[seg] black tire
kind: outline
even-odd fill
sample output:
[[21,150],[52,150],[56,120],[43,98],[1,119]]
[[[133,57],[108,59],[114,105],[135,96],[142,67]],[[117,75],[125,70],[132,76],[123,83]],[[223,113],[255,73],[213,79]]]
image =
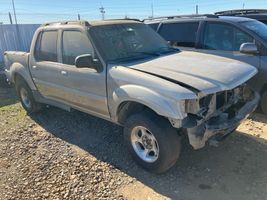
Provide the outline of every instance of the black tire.
[[260,104],[262,112],[267,116],[267,90],[264,91],[266,92],[263,92],[261,99],[261,103]]
[[[17,81],[15,85],[16,85],[16,88],[18,96],[23,107],[27,112],[27,113],[31,114],[40,111],[42,107],[40,103],[36,102],[33,96],[32,90],[30,88],[25,81],[20,79],[20,80]],[[25,103],[22,99],[23,99],[22,94],[22,90],[26,91],[26,94],[29,101],[29,103],[27,106]]]
[[[130,116],[127,120],[124,127],[124,138],[126,145],[129,150],[135,161],[139,164],[145,169],[150,172],[157,173],[163,173],[169,169],[175,164],[179,157],[181,148],[181,136],[179,136],[177,129],[173,128],[168,120],[150,111],[143,111],[143,112]],[[140,158],[135,151],[131,141],[131,135],[134,128],[140,126],[142,126],[149,130],[153,134],[157,141],[159,148],[159,152],[157,160],[153,162],[147,162]]]

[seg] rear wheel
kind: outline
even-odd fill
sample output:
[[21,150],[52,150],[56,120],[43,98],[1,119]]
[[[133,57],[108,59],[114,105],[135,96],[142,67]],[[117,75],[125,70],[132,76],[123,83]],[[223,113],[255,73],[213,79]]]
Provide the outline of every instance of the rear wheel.
[[168,121],[164,118],[159,116],[152,112],[148,111],[145,111],[140,113],[132,115],[126,122],[124,129],[124,136],[125,142],[129,150],[136,162],[140,164],[142,167],[151,172],[160,173],[164,172],[171,168],[176,162],[179,157],[180,153],[181,143],[181,138],[178,134],[177,130],[172,127]]
[[32,113],[37,112],[41,109],[41,104],[37,102],[36,102],[34,98],[31,90],[25,81],[21,80],[19,80],[16,84],[17,93],[18,95],[20,100],[23,107],[28,113]]
[[262,111],[266,116],[267,114],[267,90],[264,90],[266,91],[262,94],[261,101],[261,107]]

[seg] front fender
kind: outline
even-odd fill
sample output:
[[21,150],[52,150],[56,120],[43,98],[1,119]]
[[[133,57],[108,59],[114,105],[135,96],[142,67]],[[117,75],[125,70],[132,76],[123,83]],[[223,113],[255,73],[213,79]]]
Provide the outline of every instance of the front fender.
[[15,83],[15,77],[16,75],[20,75],[26,82],[31,89],[33,90],[37,90],[37,89],[33,81],[29,71],[26,67],[19,63],[16,62],[14,63],[10,66],[10,72],[9,72],[10,74],[11,82]]
[[143,86],[133,85],[125,85],[118,88],[112,93],[113,105],[110,109],[111,109],[111,116],[117,119],[117,111],[121,103],[129,101],[139,103],[144,105],[156,112],[157,114],[170,118],[178,119],[182,119],[186,117],[186,115],[183,110],[184,110],[184,101],[182,100],[178,102],[173,100],[174,99],[169,99],[165,97],[150,89]]

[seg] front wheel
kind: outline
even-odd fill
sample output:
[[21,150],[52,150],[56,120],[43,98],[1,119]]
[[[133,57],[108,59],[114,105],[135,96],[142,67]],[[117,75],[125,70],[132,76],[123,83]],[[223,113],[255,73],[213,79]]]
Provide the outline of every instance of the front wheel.
[[34,98],[31,90],[25,81],[21,80],[17,83],[16,84],[17,93],[19,97],[19,98],[24,109],[29,113],[33,113],[39,111],[41,108],[41,104],[37,102],[36,102]]
[[164,172],[171,168],[175,164],[178,159],[180,154],[181,144],[181,138],[178,134],[177,129],[174,129],[170,124],[167,119],[159,116],[152,112],[148,111],[145,111],[140,113],[132,115],[126,122],[124,129],[124,136],[125,142],[129,150],[136,162],[140,164],[143,168],[151,172],[160,173]]

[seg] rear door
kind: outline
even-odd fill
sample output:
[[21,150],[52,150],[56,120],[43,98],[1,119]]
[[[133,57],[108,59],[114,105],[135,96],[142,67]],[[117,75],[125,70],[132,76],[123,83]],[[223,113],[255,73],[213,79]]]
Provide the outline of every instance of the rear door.
[[30,68],[33,79],[39,92],[46,98],[55,100],[64,99],[62,89],[59,83],[60,74],[61,70],[61,66],[58,60],[58,48],[59,42],[58,38],[59,34],[58,35],[58,30],[47,30],[39,33],[37,38],[35,47],[33,55],[30,62]]
[[173,46],[180,47],[178,48],[185,49],[191,49],[195,48],[197,39],[199,24],[199,22],[195,21],[191,21],[189,22],[181,22],[163,23],[159,28],[158,33]]

